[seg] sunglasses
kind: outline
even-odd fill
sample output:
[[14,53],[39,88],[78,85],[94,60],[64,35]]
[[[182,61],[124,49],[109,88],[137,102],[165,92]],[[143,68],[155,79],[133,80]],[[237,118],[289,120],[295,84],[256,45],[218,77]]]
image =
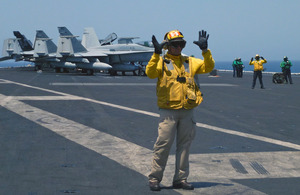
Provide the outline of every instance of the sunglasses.
[[184,48],[186,44],[186,42],[184,41],[176,41],[174,42],[170,42],[170,46],[171,46],[175,48],[180,47],[180,48]]

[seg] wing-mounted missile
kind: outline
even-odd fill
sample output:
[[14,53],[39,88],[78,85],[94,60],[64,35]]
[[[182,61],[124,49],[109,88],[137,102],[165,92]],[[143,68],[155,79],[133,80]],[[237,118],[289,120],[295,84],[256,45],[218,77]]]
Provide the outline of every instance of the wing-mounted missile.
[[58,68],[75,69],[76,68],[76,64],[71,62],[52,62],[49,64],[51,64],[53,68],[57,69]]
[[99,60],[97,61],[96,61],[88,63],[78,63],[76,64],[78,68],[90,70],[109,70],[113,67],[112,66],[106,63],[100,62]]

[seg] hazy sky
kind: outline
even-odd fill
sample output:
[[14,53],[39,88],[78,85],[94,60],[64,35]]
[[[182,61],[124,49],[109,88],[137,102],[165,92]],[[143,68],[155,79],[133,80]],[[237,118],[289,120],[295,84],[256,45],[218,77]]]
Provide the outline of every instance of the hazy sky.
[[212,52],[214,59],[220,61],[232,60],[237,57],[248,60],[257,53],[263,56],[268,60],[282,60],[283,56],[288,56],[290,60],[300,60],[300,0],[294,0],[171,0],[58,0],[1,0],[0,13],[0,44],[3,45],[3,40],[7,38],[13,38],[13,31],[18,30],[33,42],[36,30],[43,30],[56,44],[58,39],[58,26],[65,26],[75,35],[82,37],[84,27],[94,27],[99,38],[104,38],[114,31],[119,37],[134,36],[140,37],[137,41],[150,40],[153,34],[157,37],[158,41],[162,41],[164,34],[170,30],[179,29],[185,37],[187,45],[183,52],[198,57],[202,57],[199,48],[191,42],[198,39],[198,31],[204,29],[210,34],[208,45]]

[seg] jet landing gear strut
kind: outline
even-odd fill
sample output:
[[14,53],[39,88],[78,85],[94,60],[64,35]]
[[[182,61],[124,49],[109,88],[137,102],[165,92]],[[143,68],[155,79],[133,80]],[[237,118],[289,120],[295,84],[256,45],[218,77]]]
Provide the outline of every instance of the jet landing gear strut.
[[83,70],[80,72],[85,73],[88,75],[94,75],[94,70],[90,69],[81,69]]
[[57,67],[56,69],[55,67],[55,72],[58,73],[67,73],[70,71],[68,69],[64,68],[60,67],[62,68]]

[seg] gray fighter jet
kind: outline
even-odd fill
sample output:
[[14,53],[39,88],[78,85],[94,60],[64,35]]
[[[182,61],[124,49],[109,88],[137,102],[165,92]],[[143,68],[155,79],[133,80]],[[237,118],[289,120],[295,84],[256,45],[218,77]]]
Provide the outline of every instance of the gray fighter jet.
[[115,75],[119,71],[123,73],[123,75],[127,72],[132,72],[136,75],[136,71],[141,71],[142,67],[145,63],[149,61],[154,51],[154,48],[148,42],[143,44],[139,44],[133,43],[133,39],[139,38],[137,37],[123,37],[118,39],[118,44],[112,44],[111,40],[115,40],[117,36],[114,32],[106,38],[105,41],[101,42],[97,41],[99,40],[93,28],[85,28],[82,41],[82,45],[89,51],[98,53],[97,52],[101,51],[108,56],[99,56],[100,61],[102,61],[112,65],[112,69],[110,69],[110,74]]
[[9,59],[13,59],[16,61],[26,60],[29,61],[30,59],[26,57],[30,57],[33,55],[33,51],[32,44],[27,38],[18,31],[15,31],[13,32],[16,37],[17,38],[9,38],[5,40],[4,40],[2,52],[2,58],[0,58],[0,61],[3,61]]
[[35,63],[37,69],[38,69],[44,66],[51,66],[58,72],[66,71],[69,69],[78,69],[90,75],[94,73],[95,70],[111,70],[113,65],[114,69],[110,72],[119,71],[131,71],[136,70],[136,67],[141,67],[136,65],[137,62],[147,62],[153,53],[153,48],[127,42],[132,38],[128,38],[118,39],[124,41],[120,44],[111,45],[112,41],[116,39],[117,36],[113,33],[106,38],[105,40],[99,41],[93,29],[89,28],[85,29],[85,33],[82,42],[84,45],[65,27],[58,27],[59,33],[60,34],[57,47],[52,41],[43,31],[39,30],[37,32],[33,47],[30,41],[23,35],[19,32],[15,33],[16,39],[9,39],[5,40],[2,53],[3,58],[0,59],[0,60],[13,59],[17,61],[21,60],[33,62]]

